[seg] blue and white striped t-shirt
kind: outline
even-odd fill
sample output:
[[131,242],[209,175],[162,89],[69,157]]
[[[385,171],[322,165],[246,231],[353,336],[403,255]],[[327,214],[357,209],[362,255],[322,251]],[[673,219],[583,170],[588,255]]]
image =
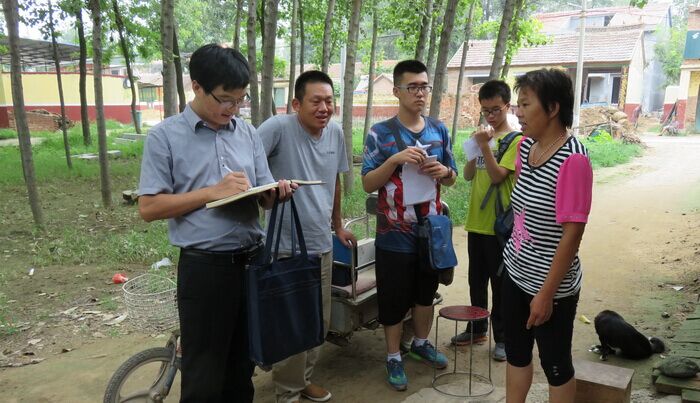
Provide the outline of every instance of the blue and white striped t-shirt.
[[[504,251],[504,262],[510,277],[517,286],[530,295],[536,295],[542,287],[549,272],[555,253],[563,234],[562,222],[587,222],[591,206],[592,184],[592,169],[586,148],[575,137],[570,137],[550,159],[538,167],[532,167],[529,163],[529,154],[536,141],[531,138],[524,138],[521,142],[516,163],[517,182],[512,194],[511,199],[514,215],[514,225],[513,232]],[[559,286],[554,298],[560,298],[573,295],[580,289],[582,279],[581,264],[577,254]]]

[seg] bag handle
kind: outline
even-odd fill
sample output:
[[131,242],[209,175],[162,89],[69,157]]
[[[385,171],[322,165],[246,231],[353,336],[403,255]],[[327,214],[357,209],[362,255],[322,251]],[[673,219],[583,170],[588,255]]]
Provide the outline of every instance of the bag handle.
[[[277,261],[279,254],[279,247],[281,238],[282,220],[286,203],[281,203],[282,205],[279,221],[277,219],[277,212],[280,202],[276,199],[270,215],[271,216],[268,228],[266,242],[263,257],[264,261],[269,262],[271,257],[273,261]],[[292,256],[296,256],[295,239],[297,236],[300,248],[300,256],[305,258],[308,257],[308,253],[301,225],[301,221],[293,198],[290,199],[291,209],[291,221],[292,225],[291,232],[293,249],[291,250]],[[272,247],[274,239],[275,243],[274,254]],[[274,238],[275,231],[277,231],[277,237],[275,241]]]

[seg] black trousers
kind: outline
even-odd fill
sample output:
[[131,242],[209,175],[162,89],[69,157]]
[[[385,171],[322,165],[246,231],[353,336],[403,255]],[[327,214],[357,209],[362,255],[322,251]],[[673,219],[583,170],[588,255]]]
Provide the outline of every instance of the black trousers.
[[[490,280],[492,293],[491,318],[493,329],[493,337],[496,342],[505,342],[501,303],[502,276],[496,275],[503,260],[503,250],[495,236],[468,232],[468,247],[469,263],[468,276],[471,305],[488,309],[488,285]],[[479,321],[474,324],[474,333],[487,332],[487,321]]]
[[181,333],[182,360],[181,383],[181,402],[252,402],[254,394],[252,379],[254,364],[249,358],[247,315],[247,308],[244,284],[244,270],[249,254],[211,254],[183,249],[180,254],[178,269],[177,294]]

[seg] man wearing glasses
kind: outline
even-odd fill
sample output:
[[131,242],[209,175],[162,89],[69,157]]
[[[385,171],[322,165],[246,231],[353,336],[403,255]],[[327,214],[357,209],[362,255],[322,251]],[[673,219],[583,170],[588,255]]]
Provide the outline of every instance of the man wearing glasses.
[[[377,210],[376,256],[375,261],[378,302],[378,321],[383,325],[387,349],[386,371],[388,383],[396,390],[406,390],[408,382],[404,370],[400,349],[402,321],[411,308],[415,336],[409,355],[433,367],[446,368],[448,359],[427,340],[433,321],[433,300],[439,281],[437,272],[426,267],[419,261],[416,232],[417,216],[441,214],[440,187],[454,185],[457,174],[447,129],[441,122],[422,115],[431,89],[428,80],[427,69],[421,61],[407,60],[397,64],[393,72],[394,85],[393,94],[399,99],[399,113],[394,118],[375,124],[367,135],[363,159],[362,176],[363,187],[366,192],[379,191]],[[404,205],[402,174],[403,164],[418,164],[422,172],[435,180],[435,198],[415,205]],[[401,151],[397,144],[398,135],[408,147]],[[428,160],[428,156],[438,157]]]
[[147,221],[168,219],[170,243],[180,248],[177,282],[178,309],[180,321],[182,356],[181,379],[181,402],[253,402],[254,389],[251,378],[254,366],[249,358],[246,298],[243,281],[245,264],[257,253],[263,233],[258,221],[258,204],[269,209],[277,196],[284,201],[291,196],[293,186],[281,179],[279,191],[273,190],[258,198],[250,197],[229,205],[209,210],[205,208],[205,203],[242,192],[251,187],[274,182],[268,167],[262,143],[251,125],[237,117],[238,106],[247,100],[246,88],[249,82],[248,64],[240,52],[209,43],[192,53],[189,68],[195,97],[182,113],[168,118],[150,130],[144,149],[139,189],[139,213]]
[[[509,133],[514,132],[507,119],[511,96],[511,89],[504,81],[492,80],[483,84],[479,91],[478,97],[481,107],[481,115],[489,126],[482,126],[473,135],[479,145],[482,155],[468,162],[464,168],[464,178],[473,183],[470,198],[470,207],[465,227],[468,232],[468,247],[469,265],[468,274],[471,305],[488,309],[488,285],[491,281],[492,301],[491,315],[494,337],[496,344],[491,357],[498,361],[506,361],[504,331],[500,304],[502,276],[498,274],[503,258],[503,247],[495,235],[494,226],[496,219],[496,197],[500,197],[503,207],[510,205],[510,195],[515,184],[514,174],[516,151],[521,137],[518,132],[508,138]],[[471,342],[473,333],[474,342],[486,340],[487,323],[482,320],[451,339],[454,345],[465,345]],[[502,155],[497,155],[503,141],[510,141]],[[489,191],[493,184],[497,186]]]

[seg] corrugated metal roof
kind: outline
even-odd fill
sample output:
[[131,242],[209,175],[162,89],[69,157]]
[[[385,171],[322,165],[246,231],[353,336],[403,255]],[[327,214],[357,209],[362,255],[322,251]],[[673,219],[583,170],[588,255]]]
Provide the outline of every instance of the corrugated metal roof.
[[[584,63],[622,63],[631,61],[642,34],[641,29],[632,29],[628,30],[607,30],[587,33],[584,46]],[[541,66],[575,64],[578,58],[579,35],[559,35],[550,37],[550,44],[520,49],[512,60],[511,66]],[[481,67],[489,67],[493,61],[494,40],[475,40],[469,42],[469,49],[467,54],[466,67],[470,68]],[[448,64],[448,68],[460,68],[463,45],[455,53]]]

